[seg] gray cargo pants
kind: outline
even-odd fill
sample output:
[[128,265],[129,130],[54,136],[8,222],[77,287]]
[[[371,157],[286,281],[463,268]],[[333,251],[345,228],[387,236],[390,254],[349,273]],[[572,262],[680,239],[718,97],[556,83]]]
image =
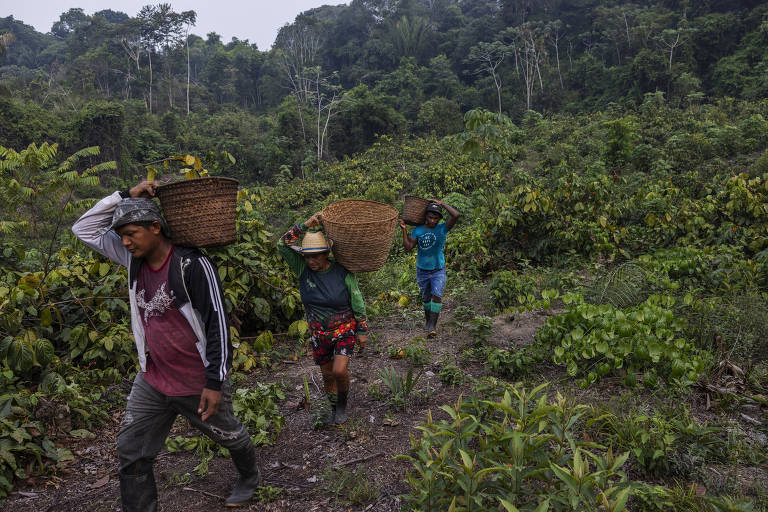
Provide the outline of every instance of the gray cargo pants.
[[167,396],[159,392],[146,383],[140,371],[136,377],[128,399],[125,416],[117,438],[117,448],[121,472],[128,471],[135,462],[150,467],[163,445],[178,413],[182,415],[194,426],[217,443],[233,452],[241,451],[251,445],[251,440],[246,428],[234,415],[230,388],[228,381],[222,384],[222,400],[218,413],[203,423],[197,411],[201,395],[185,396]]

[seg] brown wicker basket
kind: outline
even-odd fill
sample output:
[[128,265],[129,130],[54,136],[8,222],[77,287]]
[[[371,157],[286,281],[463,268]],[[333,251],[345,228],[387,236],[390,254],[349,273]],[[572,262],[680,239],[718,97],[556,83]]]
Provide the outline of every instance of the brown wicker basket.
[[321,220],[327,236],[333,241],[333,252],[336,260],[352,273],[375,271],[382,267],[386,261],[392,243],[394,230],[397,223],[398,211],[392,206],[373,201],[350,199],[336,202],[326,207],[321,213]]
[[429,205],[429,201],[416,196],[406,195],[404,199],[402,218],[407,224],[414,225],[423,225],[425,222],[426,207]]
[[181,246],[202,247],[210,247],[226,245],[236,241],[236,209],[238,181],[232,178],[216,177],[206,177],[179,181],[159,186],[156,190],[164,215],[169,227],[173,244]]

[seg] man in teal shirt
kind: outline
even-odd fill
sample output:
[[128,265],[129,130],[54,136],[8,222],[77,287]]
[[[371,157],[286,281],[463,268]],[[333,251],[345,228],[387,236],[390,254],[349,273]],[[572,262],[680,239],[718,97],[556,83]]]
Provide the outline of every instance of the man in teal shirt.
[[[427,205],[424,225],[415,227],[409,236],[405,222],[401,218],[400,223],[403,233],[403,246],[408,253],[417,246],[417,282],[421,291],[425,314],[427,335],[430,339],[437,335],[436,325],[442,306],[442,296],[446,280],[445,260],[443,251],[448,231],[454,226],[459,216],[459,212],[449,205],[434,199]],[[444,222],[440,222],[443,208],[449,213],[450,218]]]

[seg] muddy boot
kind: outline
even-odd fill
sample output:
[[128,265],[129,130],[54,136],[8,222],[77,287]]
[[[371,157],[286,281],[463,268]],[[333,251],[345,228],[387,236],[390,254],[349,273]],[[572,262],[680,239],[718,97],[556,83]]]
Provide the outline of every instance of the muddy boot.
[[334,418],[334,422],[338,425],[343,424],[347,421],[348,417],[347,410],[347,404],[348,392],[343,392],[339,391],[338,395]]
[[424,307],[425,319],[425,328],[429,329],[428,328],[429,324],[431,315],[431,310],[429,304],[430,303],[423,303]]
[[250,443],[245,447],[238,450],[229,450],[234,464],[238,471],[239,475],[234,488],[231,494],[226,500],[225,505],[228,507],[234,507],[246,505],[250,501],[261,482],[261,473],[257,463],[255,449]]
[[437,335],[437,325],[439,314],[438,312],[431,311],[429,320],[426,327],[427,333],[427,338],[435,338]]
[[121,498],[123,512],[157,512],[157,491],[153,472],[151,464],[149,464],[138,461],[124,471],[119,472]]

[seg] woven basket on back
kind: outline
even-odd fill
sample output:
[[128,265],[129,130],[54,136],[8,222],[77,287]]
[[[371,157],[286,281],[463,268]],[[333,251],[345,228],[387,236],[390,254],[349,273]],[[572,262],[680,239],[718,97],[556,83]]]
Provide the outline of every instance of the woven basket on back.
[[375,271],[382,267],[386,261],[392,242],[394,230],[397,222],[398,212],[394,207],[374,201],[353,199],[338,201],[326,207],[321,213],[321,218],[326,234],[333,242],[333,252],[336,260],[352,273]]
[[423,225],[425,222],[426,207],[429,205],[429,201],[416,196],[406,195],[404,199],[402,218],[405,222],[411,225]]
[[212,247],[230,244],[236,240],[236,208],[238,181],[232,178],[216,177],[208,177],[180,181],[160,186],[155,190],[170,230],[173,244],[181,246],[200,247]]

